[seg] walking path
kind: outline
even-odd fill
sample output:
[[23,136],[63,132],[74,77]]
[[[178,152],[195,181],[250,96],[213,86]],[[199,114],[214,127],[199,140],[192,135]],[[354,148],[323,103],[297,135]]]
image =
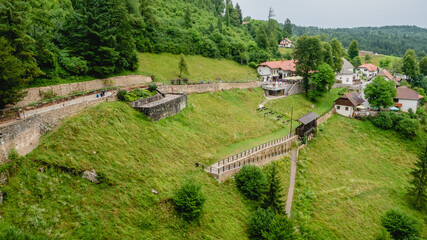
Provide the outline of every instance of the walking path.
[[290,180],[288,192],[287,197],[286,206],[285,210],[287,214],[288,218],[290,218],[291,214],[291,210],[293,198],[295,183],[296,174],[298,157],[298,149],[291,151],[291,165]]

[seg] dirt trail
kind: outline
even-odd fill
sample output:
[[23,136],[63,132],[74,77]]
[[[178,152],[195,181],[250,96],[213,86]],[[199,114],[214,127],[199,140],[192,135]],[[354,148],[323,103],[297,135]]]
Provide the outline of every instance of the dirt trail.
[[295,185],[296,172],[297,168],[298,154],[298,149],[291,151],[291,165],[290,180],[288,192],[287,196],[286,207],[286,212],[289,219],[291,215],[291,210],[293,198],[294,189]]

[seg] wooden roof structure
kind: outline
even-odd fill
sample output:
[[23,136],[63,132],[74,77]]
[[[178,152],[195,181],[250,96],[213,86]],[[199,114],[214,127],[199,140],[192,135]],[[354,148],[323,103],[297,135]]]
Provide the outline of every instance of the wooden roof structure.
[[304,125],[306,125],[318,119],[319,117],[320,116],[313,112],[311,112],[307,114],[296,120],[299,122],[303,124]]

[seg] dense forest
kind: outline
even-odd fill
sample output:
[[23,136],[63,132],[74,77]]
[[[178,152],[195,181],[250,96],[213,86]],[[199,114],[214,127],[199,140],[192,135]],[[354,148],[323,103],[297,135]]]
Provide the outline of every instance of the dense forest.
[[293,29],[294,34],[299,35],[305,34],[310,35],[322,35],[330,39],[335,38],[342,42],[344,46],[348,46],[354,40],[358,41],[360,49],[388,55],[392,55],[402,57],[405,53],[407,49],[414,49],[417,53],[422,51],[427,52],[427,29],[421,28],[414,26],[395,26],[373,27],[343,28],[328,28],[308,27],[294,26]]

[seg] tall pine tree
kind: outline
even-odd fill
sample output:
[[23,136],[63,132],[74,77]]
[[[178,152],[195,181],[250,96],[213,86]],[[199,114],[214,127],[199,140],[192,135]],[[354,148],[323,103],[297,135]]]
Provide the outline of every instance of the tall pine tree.
[[285,21],[283,31],[284,29],[284,34],[285,38],[288,38],[292,36],[292,26],[291,22],[289,18],[288,17]]
[[22,67],[24,70],[24,78],[30,80],[43,74],[35,62],[33,49],[35,48],[35,43],[34,39],[30,37],[27,31],[29,27],[29,22],[28,15],[29,17],[30,6],[27,1],[19,0],[2,0],[0,7],[0,36],[5,37],[12,48],[12,55],[16,56],[22,63]]
[[279,214],[283,214],[284,213],[283,188],[281,184],[281,181],[278,170],[277,162],[273,162],[271,166],[270,172],[269,172],[267,177],[268,181],[268,188],[264,199],[263,204],[265,208],[269,208],[269,207]]
[[413,178],[410,182],[411,186],[409,189],[408,194],[414,206],[419,209],[423,209],[427,202],[427,144],[420,155],[419,153],[419,158],[411,172]]
[[[350,59],[354,59],[355,57],[359,56],[359,49],[358,42],[355,40],[353,40],[350,44],[348,50],[348,54],[350,58]],[[356,65],[355,67],[357,67]]]

